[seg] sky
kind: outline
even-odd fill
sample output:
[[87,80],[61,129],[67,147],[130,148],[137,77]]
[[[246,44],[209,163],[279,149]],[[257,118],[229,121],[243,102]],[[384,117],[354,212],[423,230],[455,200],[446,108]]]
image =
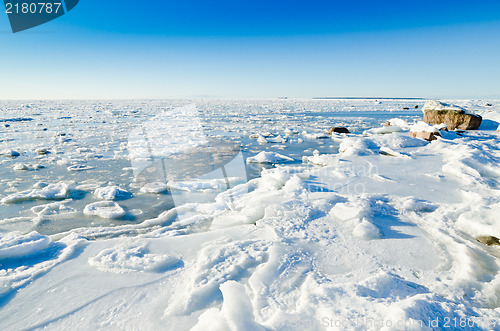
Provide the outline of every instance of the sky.
[[303,0],[259,0],[211,1],[207,0],[153,1],[82,0],[71,12],[36,28],[13,34],[6,13],[0,13],[0,99],[127,99],[196,98],[343,97],[393,97],[452,98],[500,98],[500,0],[409,1]]

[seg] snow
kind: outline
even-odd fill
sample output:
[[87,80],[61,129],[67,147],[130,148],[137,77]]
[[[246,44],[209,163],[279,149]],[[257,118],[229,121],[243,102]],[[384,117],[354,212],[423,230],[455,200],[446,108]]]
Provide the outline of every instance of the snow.
[[[500,236],[500,190],[500,136],[492,130],[441,133],[444,137],[432,143],[408,136],[408,130],[438,130],[421,122],[421,110],[398,112],[403,107],[423,106],[419,100],[196,100],[197,106],[186,106],[190,101],[57,101],[30,102],[29,109],[12,100],[1,103],[4,118],[32,118],[36,120],[12,122],[10,127],[1,127],[0,150],[23,151],[18,157],[0,159],[0,329],[48,329],[313,330],[346,329],[350,330],[443,329],[444,319],[469,321],[478,330],[497,330],[500,313],[500,249],[476,241],[477,236]],[[241,146],[242,158],[206,173],[196,172],[199,163],[211,163],[197,154],[176,168],[178,176],[171,176],[168,162],[185,156],[184,151],[208,145],[215,139],[231,141]],[[496,128],[500,120],[499,102],[480,100],[448,101],[468,111],[476,111],[489,123],[488,128]],[[323,137],[323,132],[334,125],[348,127],[352,134]],[[38,171],[15,171],[16,164],[46,166]],[[42,147],[52,152],[44,156],[35,152]],[[75,166],[86,171],[67,171],[68,166]],[[388,120],[395,128],[379,128]],[[46,124],[45,132],[37,124]]]
[[436,127],[428,124],[422,121],[419,122],[415,124],[410,128],[410,132],[418,133],[419,132],[439,132],[439,129]]
[[465,109],[456,105],[452,105],[447,103],[435,100],[427,100],[424,105],[422,109],[422,111],[435,110],[448,110],[465,111]]

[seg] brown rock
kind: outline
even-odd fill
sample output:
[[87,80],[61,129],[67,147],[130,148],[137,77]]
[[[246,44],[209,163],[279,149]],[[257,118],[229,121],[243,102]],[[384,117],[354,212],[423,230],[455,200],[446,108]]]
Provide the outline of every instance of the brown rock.
[[327,132],[327,134],[338,133],[350,133],[348,129],[344,127],[331,127]]
[[38,150],[37,149],[37,154],[40,155],[45,155],[49,153],[50,153],[47,149],[43,148]]
[[466,130],[475,130],[479,128],[482,121],[482,117],[478,115],[466,113],[463,109],[435,101],[427,101],[423,109],[424,115],[424,121],[429,124],[435,125],[443,123],[451,130],[459,129]]
[[480,236],[476,238],[477,241],[484,244],[489,246],[496,245],[500,245],[500,241],[497,237],[491,236]]
[[411,132],[410,131],[409,136],[424,139],[430,141],[437,140],[437,137],[441,137],[441,134],[438,132]]

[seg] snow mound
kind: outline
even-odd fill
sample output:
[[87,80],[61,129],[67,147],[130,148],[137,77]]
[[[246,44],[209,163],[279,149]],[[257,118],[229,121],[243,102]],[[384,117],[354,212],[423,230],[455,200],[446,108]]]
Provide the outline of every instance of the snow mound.
[[198,323],[190,330],[194,331],[208,331],[253,330],[257,331],[266,329],[259,324],[255,322],[252,305],[243,285],[233,281],[228,281],[220,285],[220,289],[223,297],[223,304],[221,309],[214,308],[206,310],[198,319]]
[[284,155],[274,152],[267,152],[263,151],[258,154],[252,157],[247,158],[246,161],[248,163],[278,163],[289,162],[294,161],[294,159]]
[[48,185],[40,189],[36,189],[28,190],[12,194],[0,200],[3,204],[7,204],[30,200],[53,200],[64,199],[68,197],[70,190],[70,186],[66,183],[57,183]]
[[375,147],[373,141],[365,138],[350,138],[343,140],[339,147],[339,152],[346,156],[359,156],[373,154],[373,152],[371,149]]
[[419,294],[428,293],[428,290],[424,287],[412,282],[407,281],[396,275],[384,272],[380,272],[379,274],[368,278],[358,284],[358,294],[365,297],[380,298],[386,298],[392,300],[402,299],[417,295]]
[[103,201],[101,202],[91,203],[84,208],[84,214],[90,216],[98,216],[102,218],[113,219],[117,219],[123,217],[126,213],[124,209],[115,202],[111,201]]
[[428,142],[419,138],[411,137],[407,135],[401,134],[389,134],[391,135],[386,135],[378,137],[370,137],[379,144],[387,146],[393,149],[403,148],[420,147],[427,146]]
[[379,229],[374,225],[366,220],[364,220],[354,228],[353,233],[354,236],[365,240],[370,240],[377,239],[381,238],[381,234]]
[[0,236],[0,260],[4,259],[25,257],[39,253],[49,247],[51,241],[49,237],[41,235],[34,231],[25,235],[18,232],[11,232]]
[[403,130],[407,130],[411,127],[410,126],[407,121],[404,120],[399,118],[393,118],[388,121],[392,126],[397,126],[403,129]]
[[434,126],[428,124],[425,122],[421,121],[415,124],[410,128],[410,132],[418,133],[419,132],[439,132],[438,128],[437,128]]
[[179,258],[168,255],[160,255],[149,253],[146,246],[136,246],[128,247],[124,245],[103,250],[96,255],[88,260],[89,264],[102,271],[117,273],[122,273],[138,271],[160,272],[173,265],[179,261]]
[[94,194],[96,198],[103,200],[121,200],[126,199],[131,197],[132,195],[131,193],[117,186],[110,186],[106,187],[102,187],[95,190]]
[[185,287],[179,289],[179,297],[173,305],[167,310],[167,314],[175,314],[192,312],[210,304],[220,293],[219,286],[224,283],[230,280],[239,280],[253,268],[264,262],[268,254],[269,243],[264,241],[255,241],[247,240],[236,242],[227,242],[230,238],[223,238],[209,243],[198,252],[196,263],[190,280],[187,281]]

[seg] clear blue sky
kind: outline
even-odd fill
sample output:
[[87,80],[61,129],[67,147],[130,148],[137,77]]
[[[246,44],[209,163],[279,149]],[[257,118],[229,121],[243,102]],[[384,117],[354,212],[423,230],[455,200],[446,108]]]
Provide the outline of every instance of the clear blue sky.
[[12,34],[6,13],[0,13],[0,99],[37,99],[215,97],[262,97],[363,96],[457,98],[500,98],[500,0],[391,1],[319,0],[288,1],[256,0],[212,1],[206,0],[146,1],[81,0],[79,5],[60,18],[28,31]]

